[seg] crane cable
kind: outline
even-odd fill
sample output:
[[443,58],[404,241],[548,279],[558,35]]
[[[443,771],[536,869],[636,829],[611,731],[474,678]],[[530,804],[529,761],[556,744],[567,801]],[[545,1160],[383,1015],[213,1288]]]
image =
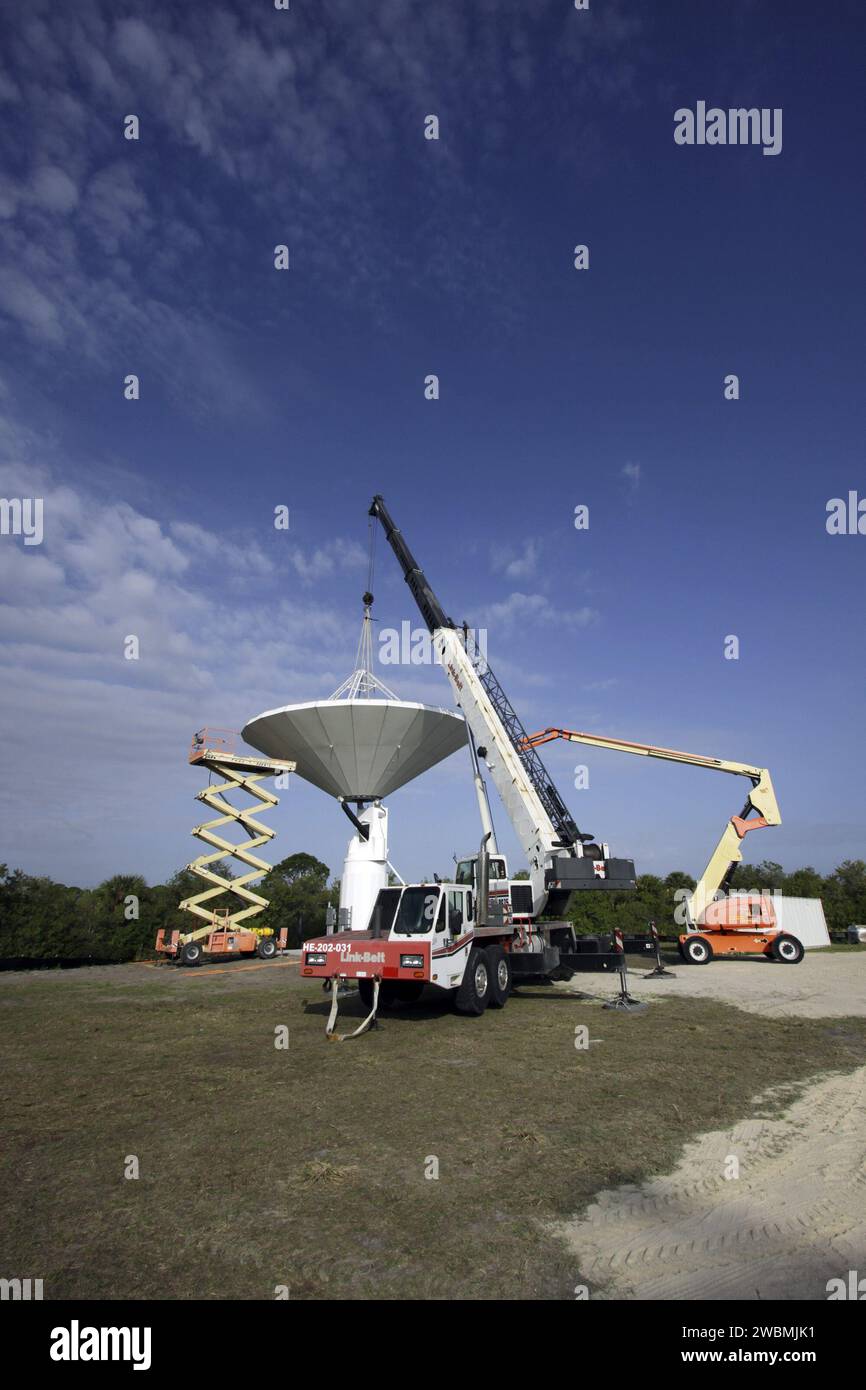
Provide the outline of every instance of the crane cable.
[[368,563],[368,577],[367,592],[370,597],[370,603],[373,598],[372,591],[373,579],[374,575],[376,530],[372,517],[368,522],[369,538]]

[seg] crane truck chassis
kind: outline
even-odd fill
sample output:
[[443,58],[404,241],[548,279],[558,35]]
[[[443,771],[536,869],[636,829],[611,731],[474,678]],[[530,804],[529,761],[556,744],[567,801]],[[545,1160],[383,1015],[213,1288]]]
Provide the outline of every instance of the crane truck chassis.
[[455,882],[425,883],[380,889],[367,930],[346,931],[304,942],[300,973],[305,977],[322,978],[332,990],[332,1011],[327,1032],[333,1038],[339,982],[356,982],[364,1006],[371,1012],[351,1037],[362,1033],[372,1022],[379,1007],[416,1002],[427,985],[444,996],[451,995],[458,1013],[479,1016],[487,1007],[504,1008],[514,984],[557,979],[568,980],[580,964],[573,927],[567,922],[535,922],[529,914],[513,913],[514,902],[528,885],[515,881],[506,900],[500,892],[496,904],[486,889],[487,855],[483,849],[477,859],[479,890]]

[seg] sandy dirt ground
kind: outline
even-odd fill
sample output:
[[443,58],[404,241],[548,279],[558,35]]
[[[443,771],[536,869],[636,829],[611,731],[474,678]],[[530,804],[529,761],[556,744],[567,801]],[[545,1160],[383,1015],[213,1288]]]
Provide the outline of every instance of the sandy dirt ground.
[[[594,1297],[677,1300],[773,1299],[826,1300],[828,1279],[847,1279],[850,1269],[866,1275],[866,1067],[845,1076],[826,1078],[814,1085],[778,1119],[750,1118],[728,1130],[708,1133],[686,1147],[675,1173],[644,1184],[601,1193],[582,1218],[557,1228],[575,1254]],[[725,1178],[733,1157],[739,1162],[739,1178]]]
[[[825,1300],[829,1279],[847,1279],[850,1269],[866,1276],[866,1067],[846,1075],[824,1077],[812,1084],[780,1115],[757,1114],[724,1131],[709,1132],[687,1146],[675,1171],[640,1186],[602,1192],[580,1218],[555,1228],[573,1250],[594,1297],[678,1300],[772,1299]],[[676,980],[642,980],[636,970],[630,987],[635,995],[649,999],[670,990],[719,999],[770,1016],[840,1017],[866,1014],[866,956],[812,953],[796,968],[753,962],[718,962],[706,967],[679,967]],[[616,988],[613,979],[593,976],[592,993],[608,994]]]
[[[641,962],[633,968],[629,958],[629,990],[637,999],[651,1001],[675,994],[719,1000],[767,1017],[796,1016],[809,1018],[866,1016],[866,948],[861,953],[810,951],[797,966],[781,965],[763,958],[714,961],[704,966],[695,966],[672,960],[669,967],[677,978],[645,979],[649,965]],[[568,985],[557,985],[559,989],[584,991],[591,994],[610,995],[619,991],[619,975],[606,973],[576,975]]]

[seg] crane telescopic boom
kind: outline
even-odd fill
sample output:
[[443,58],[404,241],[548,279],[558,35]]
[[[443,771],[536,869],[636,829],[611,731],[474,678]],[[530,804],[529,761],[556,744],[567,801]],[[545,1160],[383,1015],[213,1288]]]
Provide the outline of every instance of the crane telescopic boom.
[[467,628],[458,626],[448,617],[387,509],[381,495],[375,495],[369,513],[380,522],[432,638],[434,651],[443,666],[479,749],[483,749],[486,763],[529,862],[534,914],[564,910],[573,891],[584,888],[625,889],[634,888],[634,866],[630,860],[607,860],[590,835],[581,833],[551,779],[504,690],[476,649],[471,650]]
[[[589,842],[593,836],[581,834],[534,748],[530,746],[526,731],[501,686],[486,663],[477,662],[476,673],[492,703],[505,733],[546,811],[562,848],[571,847],[576,841]],[[463,632],[446,614],[389,513],[381,496],[376,495],[370,509],[370,515],[379,519],[430,633],[445,629]]]

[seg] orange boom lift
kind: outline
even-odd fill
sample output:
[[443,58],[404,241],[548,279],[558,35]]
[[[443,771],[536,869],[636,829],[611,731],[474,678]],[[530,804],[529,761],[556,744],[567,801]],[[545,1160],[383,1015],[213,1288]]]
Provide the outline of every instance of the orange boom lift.
[[561,728],[549,728],[526,737],[526,746],[536,747],[558,738],[595,747],[703,767],[747,778],[752,785],[741,813],[730,818],[704,872],[685,901],[687,931],[679,936],[679,951],[687,963],[706,964],[716,956],[763,955],[782,963],[800,963],[805,949],[797,938],[779,929],[770,894],[728,894],[735,865],[742,860],[741,843],[749,831],[781,824],[781,817],[769,770],[752,765],[687,753],[677,750]]

